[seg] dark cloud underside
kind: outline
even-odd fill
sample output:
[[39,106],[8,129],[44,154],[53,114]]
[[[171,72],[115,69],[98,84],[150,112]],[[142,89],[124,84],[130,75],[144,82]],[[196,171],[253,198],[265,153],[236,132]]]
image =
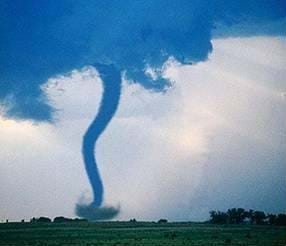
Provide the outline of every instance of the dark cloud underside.
[[247,35],[266,34],[278,34],[282,30],[281,25],[271,32],[272,26],[267,24],[272,22],[279,23],[286,15],[286,1],[270,0],[235,1],[202,1],[196,0],[166,1],[136,1],[132,0],[118,1],[63,1],[8,1],[3,0],[0,4],[0,29],[1,33],[0,46],[0,102],[6,104],[6,117],[32,119],[38,121],[51,120],[53,110],[39,87],[50,77],[87,65],[91,65],[95,63],[112,63],[121,71],[125,70],[129,78],[142,84],[145,88],[160,91],[166,89],[170,83],[159,77],[156,82],[144,74],[144,70],[147,65],[157,68],[161,67],[168,57],[172,56],[182,63],[186,63],[207,60],[208,54],[212,51],[211,34],[218,22],[225,26],[220,35],[243,35],[242,31],[234,28],[230,33],[228,27],[241,23],[248,27]]

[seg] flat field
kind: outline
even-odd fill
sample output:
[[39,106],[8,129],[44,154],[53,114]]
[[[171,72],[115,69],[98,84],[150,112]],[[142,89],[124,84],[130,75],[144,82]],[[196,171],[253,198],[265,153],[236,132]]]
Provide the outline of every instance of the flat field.
[[286,246],[286,227],[243,225],[217,225],[190,223],[167,223],[161,224],[149,222],[99,222],[95,223],[81,222],[70,222],[68,223],[4,223],[0,224],[0,245],[17,245],[21,246],[30,245],[40,246],[73,245],[85,246],[100,245],[126,245],[139,245],[170,245],[179,246],[183,245],[187,246],[228,245],[241,245]]

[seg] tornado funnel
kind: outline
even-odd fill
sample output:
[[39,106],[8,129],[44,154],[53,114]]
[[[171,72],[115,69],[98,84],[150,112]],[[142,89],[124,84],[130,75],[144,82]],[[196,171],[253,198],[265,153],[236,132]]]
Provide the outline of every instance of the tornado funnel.
[[114,115],[117,109],[119,103],[121,90],[121,76],[120,71],[116,69],[114,65],[98,64],[94,64],[101,78],[103,85],[103,93],[98,113],[88,128],[83,137],[82,150],[83,159],[90,184],[91,184],[93,195],[93,201],[89,204],[76,204],[76,214],[81,217],[90,220],[101,220],[110,219],[116,216],[119,212],[119,208],[109,207],[102,207],[104,196],[104,188],[96,160],[96,145],[97,141]]

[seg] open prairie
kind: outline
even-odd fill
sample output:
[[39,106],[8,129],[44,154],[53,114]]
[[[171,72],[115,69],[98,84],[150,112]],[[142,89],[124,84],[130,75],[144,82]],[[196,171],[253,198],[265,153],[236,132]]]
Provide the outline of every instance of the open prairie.
[[195,246],[218,245],[241,245],[286,246],[286,227],[246,225],[219,225],[188,223],[165,223],[161,224],[152,222],[99,222],[95,223],[81,222],[72,222],[70,223],[4,223],[0,224],[0,245],[17,245],[21,246],[30,245],[46,246],[57,245],[77,245],[81,246],[104,245],[179,245],[191,245]]

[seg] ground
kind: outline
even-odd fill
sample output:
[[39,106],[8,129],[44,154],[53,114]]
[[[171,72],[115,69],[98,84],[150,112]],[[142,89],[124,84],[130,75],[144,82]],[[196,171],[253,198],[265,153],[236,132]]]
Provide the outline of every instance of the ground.
[[21,246],[30,245],[45,246],[76,245],[82,246],[109,245],[133,245],[171,245],[178,246],[182,245],[205,246],[210,245],[214,246],[223,245],[241,245],[286,246],[286,227],[246,225],[216,225],[192,223],[161,223],[163,224],[148,222],[101,222],[96,223],[80,222],[71,222],[67,223],[0,223],[0,245],[7,245],[12,246],[17,245]]

